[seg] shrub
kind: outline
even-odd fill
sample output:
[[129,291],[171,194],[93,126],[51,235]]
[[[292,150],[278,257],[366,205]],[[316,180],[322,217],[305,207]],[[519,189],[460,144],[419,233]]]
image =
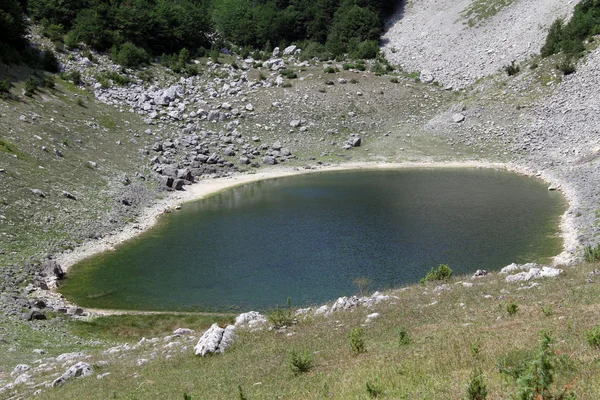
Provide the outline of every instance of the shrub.
[[295,79],[298,77],[296,73],[293,70],[289,69],[284,69],[279,71],[282,76],[284,76],[289,79]]
[[64,26],[61,24],[51,24],[47,26],[42,30],[42,34],[47,37],[52,41],[54,42],[58,41],[62,42],[65,32]]
[[590,246],[586,246],[585,250],[584,251],[584,257],[585,261],[590,262],[595,262],[599,260],[600,260],[600,243],[595,246],[596,247]]
[[72,31],[70,31],[65,35],[64,40],[64,45],[69,49],[74,49],[78,47],[80,43],[80,41],[76,34]]
[[349,70],[355,68],[355,65],[353,64],[348,63],[344,63],[343,66],[343,70]]
[[564,400],[571,399],[575,399],[572,393],[568,393],[571,387],[567,386],[560,395],[554,395],[551,391],[551,386],[554,381],[555,361],[555,354],[552,348],[552,339],[548,332],[542,331],[540,334],[540,343],[538,352],[535,358],[528,363],[527,368],[524,372],[517,380],[519,387],[518,399],[531,400],[539,399],[543,400],[560,399]]
[[600,326],[596,325],[592,330],[585,331],[584,334],[585,339],[588,345],[597,349],[600,349]]
[[452,271],[448,265],[444,264],[440,264],[436,271],[433,267],[431,270],[422,281],[422,283],[429,281],[445,281],[449,280],[452,275]]
[[32,77],[28,79],[25,83],[25,95],[29,97],[33,96],[33,95],[38,87],[38,80]]
[[398,78],[394,77],[395,78],[391,78],[390,81],[391,83],[398,84],[400,82]]
[[310,351],[306,350],[301,351],[293,350],[289,353],[289,361],[290,367],[293,373],[297,375],[301,373],[308,372],[313,366],[313,355]]
[[351,58],[366,59],[372,59],[376,58],[379,54],[379,45],[377,40],[370,40],[368,41],[364,41],[359,44],[351,53]]
[[55,73],[59,71],[59,63],[57,58],[53,51],[48,49],[43,54],[42,59],[42,63],[43,69],[49,72]]
[[366,352],[365,339],[364,335],[364,331],[361,327],[356,327],[351,330],[349,334],[350,346],[353,352],[357,354],[361,353]]
[[514,59],[511,63],[503,67],[504,70],[508,76],[512,76],[515,75],[520,72],[520,68],[517,64],[516,66]]
[[483,373],[480,367],[476,366],[473,371],[470,378],[467,388],[467,399],[474,400],[486,400],[488,392]]
[[336,68],[332,67],[328,67],[325,69],[325,73],[336,73],[340,71]]
[[109,79],[115,84],[119,86],[125,86],[129,84],[131,80],[128,76],[120,74],[115,71],[105,71],[95,77],[104,87],[108,87],[111,85],[105,86],[105,84]]
[[518,312],[519,308],[519,306],[517,302],[511,302],[506,305],[506,310],[509,315],[514,315]]
[[375,398],[382,394],[382,390],[375,384],[371,384],[370,382],[366,382],[366,387],[367,393],[371,398]]
[[280,328],[284,326],[291,326],[295,322],[294,311],[291,305],[291,300],[289,297],[287,300],[287,308],[283,309],[277,305],[276,308],[267,314],[267,318],[273,325],[276,329]]
[[556,65],[556,68],[562,72],[565,76],[573,73],[576,72],[576,68],[574,64],[569,57],[565,57],[561,62]]
[[552,305],[547,305],[549,306],[542,306],[541,309],[543,313],[545,316],[549,316],[553,315],[553,309]]
[[411,343],[411,338],[409,332],[403,327],[398,330],[398,342],[400,346],[402,346],[407,345]]
[[149,62],[149,56],[145,49],[140,48],[129,42],[128,42],[119,47],[113,47],[112,54],[112,59],[116,62],[124,67],[129,68],[135,68],[140,66]]
[[76,85],[80,85],[81,83],[81,73],[77,70],[71,70],[73,71],[69,72],[67,76],[69,80],[73,82]]
[[2,80],[0,80],[0,93],[10,93],[10,90],[13,86],[8,77],[6,77]]

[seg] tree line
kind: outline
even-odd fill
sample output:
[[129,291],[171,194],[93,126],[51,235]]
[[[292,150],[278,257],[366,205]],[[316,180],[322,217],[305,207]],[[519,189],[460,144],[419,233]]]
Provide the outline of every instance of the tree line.
[[43,34],[61,46],[75,47],[82,43],[98,51],[112,51],[115,55],[123,48],[141,58],[179,53],[184,48],[194,53],[206,51],[212,46],[226,46],[231,44],[244,48],[270,51],[277,46],[284,47],[293,42],[334,57],[353,52],[357,56],[375,56],[385,18],[393,12],[393,2],[382,0],[0,0],[0,58],[15,50],[22,50],[28,45],[24,38],[27,28],[26,15],[33,22],[41,26]]

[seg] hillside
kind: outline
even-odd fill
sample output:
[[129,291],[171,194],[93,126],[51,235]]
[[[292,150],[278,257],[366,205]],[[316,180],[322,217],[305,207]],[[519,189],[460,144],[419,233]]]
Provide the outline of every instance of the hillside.
[[[586,41],[584,57],[575,60],[576,72],[564,75],[558,67],[563,55],[538,56],[549,27],[556,18],[569,17],[577,2],[462,0],[413,1],[401,3],[383,35],[383,50],[387,58],[324,60],[306,56],[308,50],[296,46],[265,52],[226,51],[189,55],[171,63],[154,63],[134,69],[115,64],[117,60],[88,46],[60,49],[34,25],[29,39],[42,49],[55,49],[62,73],[48,75],[21,65],[1,65],[0,79],[8,78],[13,86],[0,101],[0,374],[0,398],[173,398],[275,398],[465,398],[472,377],[484,377],[490,400],[518,396],[538,354],[539,331],[550,331],[554,344],[545,353],[554,367],[553,394],[572,392],[579,399],[599,398],[596,337],[598,261],[582,262],[585,247],[594,248],[599,241],[600,166],[599,57],[596,40]],[[503,168],[543,179],[552,190],[560,190],[570,203],[557,233],[564,238],[564,250],[553,263],[564,271],[557,277],[512,283],[496,271],[479,278],[467,276],[390,290],[385,300],[369,306],[348,305],[349,311],[320,316],[316,306],[295,316],[276,314],[287,326],[256,331],[239,328],[234,345],[224,353],[200,359],[192,348],[211,323],[232,324],[236,315],[162,314],[109,315],[112,311],[82,309],[44,287],[56,284],[54,260],[67,269],[83,257],[109,248],[147,228],[164,212],[175,212],[180,202],[194,199],[204,185],[227,185],[266,177],[357,166],[378,167],[397,164],[424,166],[472,165]],[[52,383],[76,362],[88,363],[93,375],[53,388]],[[293,372],[288,364],[291,351],[314,362],[308,373]],[[352,351],[349,333],[362,326],[367,352]],[[54,82],[27,95],[28,82]],[[519,70],[510,75],[502,68],[514,61]],[[173,334],[175,329],[184,327],[196,331]],[[378,296],[351,301],[373,303]]]
[[538,53],[545,41],[549,27],[558,18],[569,18],[577,2],[554,0],[461,0],[453,2],[434,0],[403,0],[400,10],[388,21],[387,30],[383,36],[384,50],[387,58],[395,64],[399,64],[408,71],[427,71],[440,83],[458,88],[467,86],[482,78],[493,74],[512,61],[523,62],[533,55]]

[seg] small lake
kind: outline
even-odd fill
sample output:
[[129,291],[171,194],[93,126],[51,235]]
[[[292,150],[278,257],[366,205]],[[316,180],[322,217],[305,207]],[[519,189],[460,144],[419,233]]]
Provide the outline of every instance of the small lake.
[[550,192],[542,181],[507,172],[488,169],[416,169],[327,172],[267,180],[236,187],[203,200],[183,205],[182,210],[163,217],[157,227],[120,246],[117,251],[104,253],[74,266],[61,289],[68,299],[87,307],[120,309],[217,311],[263,309],[285,304],[289,296],[295,306],[310,305],[357,293],[356,278],[366,278],[370,281],[369,292],[417,282],[432,268],[442,263],[450,265],[456,275],[471,273],[478,269],[496,270],[512,262],[546,262],[562,250],[562,240],[556,233],[566,203],[560,193]]

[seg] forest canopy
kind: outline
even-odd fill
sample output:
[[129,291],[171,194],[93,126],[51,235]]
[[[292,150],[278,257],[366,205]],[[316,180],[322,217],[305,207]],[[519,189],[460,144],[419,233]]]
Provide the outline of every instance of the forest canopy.
[[215,44],[225,46],[226,42],[241,47],[270,51],[277,46],[282,47],[292,43],[301,43],[334,57],[347,53],[374,56],[385,18],[393,11],[391,2],[382,0],[22,0],[0,0],[0,28],[3,33],[0,45],[11,48],[22,48],[25,44],[24,36],[27,28],[25,15],[29,16],[33,22],[41,26],[43,34],[55,42],[62,43],[71,48],[83,43],[99,51],[112,51],[118,53],[124,46],[129,53],[133,46],[139,50],[139,55],[155,56],[178,53],[185,48],[194,53]]

